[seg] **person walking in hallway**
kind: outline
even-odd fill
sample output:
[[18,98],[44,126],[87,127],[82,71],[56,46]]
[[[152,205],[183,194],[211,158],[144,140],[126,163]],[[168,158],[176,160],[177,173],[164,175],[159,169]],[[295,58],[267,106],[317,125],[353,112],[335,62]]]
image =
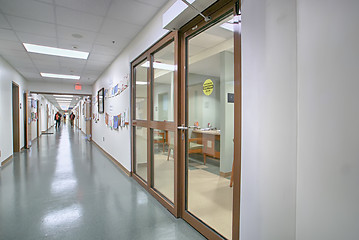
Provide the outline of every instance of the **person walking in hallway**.
[[55,114],[54,120],[56,121],[56,126],[54,127],[59,128],[60,126],[60,124],[62,115],[58,112]]
[[70,114],[70,118],[71,126],[73,126],[75,117],[75,114],[73,112]]

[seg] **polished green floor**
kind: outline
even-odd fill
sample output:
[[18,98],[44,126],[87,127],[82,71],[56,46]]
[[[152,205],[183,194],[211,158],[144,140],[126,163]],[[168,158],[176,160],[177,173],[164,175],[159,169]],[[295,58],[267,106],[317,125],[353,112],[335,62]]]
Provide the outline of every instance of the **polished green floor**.
[[59,130],[51,129],[54,134],[40,136],[39,140],[34,142],[31,148],[15,155],[14,160],[0,170],[0,240],[23,239],[29,240],[36,239],[77,239],[121,239],[205,239],[183,220],[175,218],[151,196],[131,178],[127,176],[120,170],[95,146],[86,140],[84,136],[78,130],[74,130],[67,126],[62,126]]

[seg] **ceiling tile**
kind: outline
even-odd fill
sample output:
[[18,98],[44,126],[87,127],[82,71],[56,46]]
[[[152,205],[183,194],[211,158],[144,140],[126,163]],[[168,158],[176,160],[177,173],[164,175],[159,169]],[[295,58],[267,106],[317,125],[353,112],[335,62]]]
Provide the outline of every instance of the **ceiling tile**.
[[56,38],[47,37],[33,34],[20,32],[17,32],[17,36],[18,36],[21,42],[47,46],[56,47],[57,47],[57,42]]
[[100,0],[102,1],[96,0],[75,0],[77,1],[71,0],[55,0],[55,4],[59,6],[62,6],[68,8],[85,12],[92,14],[101,16],[105,16],[109,7],[111,0]]
[[114,19],[106,18],[103,25],[101,29],[101,33],[107,34],[110,35],[112,34],[118,36],[119,33],[124,38],[131,39],[140,31],[142,27],[134,24],[123,22],[124,21]]
[[70,67],[65,66],[67,67],[60,67],[60,71],[58,73],[62,74],[73,75],[77,75],[81,76],[82,74],[83,69],[79,69]]
[[108,65],[108,63],[101,62],[97,61],[87,61],[86,68],[89,69],[97,71],[102,72],[105,70]]
[[24,50],[24,48],[22,44],[18,41],[12,41],[4,40],[0,39],[0,43],[1,49],[8,50],[15,50],[20,51]]
[[51,37],[56,37],[55,25],[38,21],[32,20],[11,16],[7,16],[8,21],[15,31],[23,32],[28,33],[44,36]]
[[117,49],[124,47],[129,43],[129,39],[123,37],[123,34],[119,33],[109,34],[111,35],[105,34],[99,34],[96,39],[94,43],[102,45],[106,46],[113,47]]
[[50,62],[54,62],[59,63],[61,57],[48,55],[33,53],[29,53],[29,56],[35,61]]
[[102,72],[103,71],[98,71],[87,68],[85,68],[82,74],[85,76],[99,76]]
[[12,29],[10,25],[3,14],[0,13],[0,28],[3,29]]
[[36,62],[36,65],[39,70],[39,72],[50,73],[59,73],[60,75],[61,71],[61,67],[59,66],[55,66],[53,63],[51,67],[50,64],[45,64],[47,63],[41,64],[37,64]]
[[14,50],[8,49],[0,48],[0,55],[1,55],[6,58],[7,57],[14,57],[23,58],[21,59],[25,58],[29,58],[28,54],[26,53],[28,52],[18,50]]
[[5,40],[12,41],[16,41],[17,43],[18,39],[17,36],[15,34],[12,30],[2,29],[0,27],[0,39]]
[[142,3],[134,1],[126,0],[122,0],[124,1],[115,1],[112,3],[107,16],[113,18],[118,19],[123,21],[141,26],[145,25],[155,14],[158,10],[158,8]]
[[54,7],[51,5],[44,3],[38,2],[31,0],[0,0],[1,11],[6,15],[11,15],[41,21],[52,23],[56,22],[55,21],[54,12]]
[[22,69],[18,69],[18,70],[26,79],[29,78],[39,78],[42,76],[38,73],[32,72],[23,71]]
[[35,1],[47,3],[53,4],[53,0],[35,0]]
[[23,67],[30,68],[28,67],[33,67],[35,70],[35,67],[30,59],[27,58],[21,59],[17,57],[11,57],[7,56],[6,59],[15,69]]
[[160,8],[166,4],[166,3],[170,1],[168,0],[150,0],[152,1],[144,0],[133,0],[140,3],[142,3],[155,7]]
[[76,72],[76,74],[81,74],[86,64],[86,61],[82,60],[73,59],[65,60],[61,59],[60,62],[60,64],[61,70],[65,71],[64,74],[71,74]]
[[[57,29],[58,36],[60,39],[75,40],[80,41],[86,43],[93,43],[95,40],[97,33],[90,31],[82,30],[69,27],[62,26],[58,26]],[[79,35],[81,35],[77,37],[74,37],[73,34]]]
[[88,61],[98,61],[104,63],[109,63],[107,64],[111,63],[114,59],[114,57],[110,55],[105,55],[101,54],[91,53],[89,56]]
[[64,8],[62,7],[56,7],[56,14],[57,22],[58,24],[70,27],[78,28],[95,32],[98,32],[102,23],[103,19],[103,17],[101,17],[81,12]]
[[86,43],[80,42],[82,41],[71,40],[59,39],[58,42],[58,47],[60,48],[72,50],[83,51],[90,52],[92,48],[92,44]]
[[93,53],[96,54],[100,54],[105,55],[114,56],[114,57],[118,55],[121,50],[122,49],[117,49],[114,47],[110,47],[97,44],[94,44],[91,54]]

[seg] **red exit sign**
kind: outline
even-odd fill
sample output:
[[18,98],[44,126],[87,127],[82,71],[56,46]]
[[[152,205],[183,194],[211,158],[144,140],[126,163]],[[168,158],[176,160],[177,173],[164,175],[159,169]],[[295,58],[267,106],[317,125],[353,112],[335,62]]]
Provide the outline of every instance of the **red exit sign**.
[[78,84],[75,84],[75,90],[82,90],[82,85]]

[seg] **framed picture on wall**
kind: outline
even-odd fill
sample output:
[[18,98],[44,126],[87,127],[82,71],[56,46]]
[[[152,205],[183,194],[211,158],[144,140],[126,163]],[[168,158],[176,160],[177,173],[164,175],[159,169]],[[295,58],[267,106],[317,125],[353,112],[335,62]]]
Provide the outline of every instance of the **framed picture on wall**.
[[99,90],[98,93],[98,113],[104,113],[104,88],[103,88]]

